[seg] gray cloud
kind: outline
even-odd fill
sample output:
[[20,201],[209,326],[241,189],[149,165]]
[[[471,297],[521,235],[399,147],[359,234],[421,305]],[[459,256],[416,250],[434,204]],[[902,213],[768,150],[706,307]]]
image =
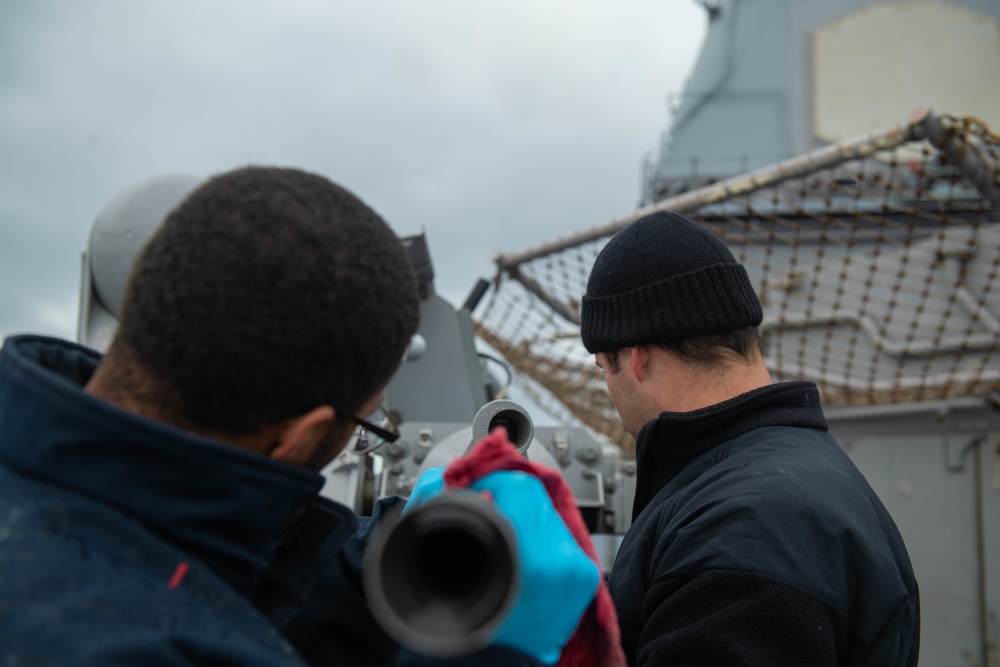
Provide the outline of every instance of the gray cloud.
[[0,38],[0,336],[28,330],[73,337],[80,262],[93,217],[114,194],[133,182],[164,171],[209,174],[250,162],[293,165],[323,173],[358,193],[404,234],[426,229],[436,266],[438,291],[454,302],[462,299],[477,277],[492,272],[491,255],[498,250],[514,250],[627,211],[637,202],[639,160],[666,124],[666,92],[679,89],[692,64],[704,29],[704,13],[694,2],[517,0],[468,3],[454,0],[346,2],[308,1],[287,2],[111,0],[6,0]]

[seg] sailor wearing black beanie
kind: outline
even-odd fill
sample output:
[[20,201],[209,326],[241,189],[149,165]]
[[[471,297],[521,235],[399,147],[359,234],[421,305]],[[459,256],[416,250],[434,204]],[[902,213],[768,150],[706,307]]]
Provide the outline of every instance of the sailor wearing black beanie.
[[919,652],[919,599],[917,586],[902,538],[878,497],[838,444],[829,436],[816,385],[809,382],[772,383],[760,349],[761,304],[744,269],[716,236],[682,215],[662,211],[639,219],[615,235],[596,259],[582,304],[582,341],[605,373],[608,390],[626,429],[636,437],[637,478],[631,525],[619,549],[608,582],[619,618],[623,648],[630,664],[916,666]]

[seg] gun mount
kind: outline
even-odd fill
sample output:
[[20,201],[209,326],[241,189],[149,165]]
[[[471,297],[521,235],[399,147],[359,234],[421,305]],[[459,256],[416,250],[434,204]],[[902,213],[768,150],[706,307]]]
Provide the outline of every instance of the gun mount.
[[527,459],[559,471],[572,489],[575,501],[588,527],[605,571],[609,571],[622,536],[630,524],[635,486],[635,463],[622,457],[617,447],[599,442],[584,429],[552,426],[535,426],[525,409],[513,401],[499,400],[485,404],[471,422],[404,421],[400,426],[401,438],[377,451],[374,458],[360,459],[348,453],[341,456],[327,470],[328,482],[323,493],[364,513],[375,499],[392,496],[408,497],[420,475],[430,469],[447,465],[467,452],[471,446],[497,425],[506,426],[511,440]]

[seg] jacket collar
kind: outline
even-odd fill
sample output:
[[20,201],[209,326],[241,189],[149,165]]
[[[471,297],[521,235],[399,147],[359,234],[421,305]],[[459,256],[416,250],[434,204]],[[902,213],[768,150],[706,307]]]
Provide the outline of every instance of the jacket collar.
[[138,417],[82,391],[101,358],[96,352],[68,342],[36,336],[8,337],[0,355],[0,464],[108,504],[139,521],[207,565],[244,595],[252,598],[262,575],[270,568],[276,550],[301,518],[315,515],[319,504],[325,517],[327,538],[319,551],[329,556],[353,530],[355,519],[351,510],[316,496],[324,481],[321,475]]
[[684,462],[754,429],[771,426],[790,426],[827,430],[827,423],[822,412],[818,390],[812,382],[788,382],[769,385],[735,397],[724,402],[689,412],[664,412],[643,427],[637,439],[637,488],[633,508],[633,521],[652,499],[673,477]]

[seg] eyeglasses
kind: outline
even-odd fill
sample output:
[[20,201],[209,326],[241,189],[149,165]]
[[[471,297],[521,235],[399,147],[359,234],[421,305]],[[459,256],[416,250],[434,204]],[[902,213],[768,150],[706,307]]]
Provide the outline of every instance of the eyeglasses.
[[380,405],[374,412],[363,419],[355,415],[342,413],[342,416],[356,423],[357,427],[347,448],[350,453],[360,456],[374,451],[386,443],[393,443],[400,437],[398,425],[387,409]]

